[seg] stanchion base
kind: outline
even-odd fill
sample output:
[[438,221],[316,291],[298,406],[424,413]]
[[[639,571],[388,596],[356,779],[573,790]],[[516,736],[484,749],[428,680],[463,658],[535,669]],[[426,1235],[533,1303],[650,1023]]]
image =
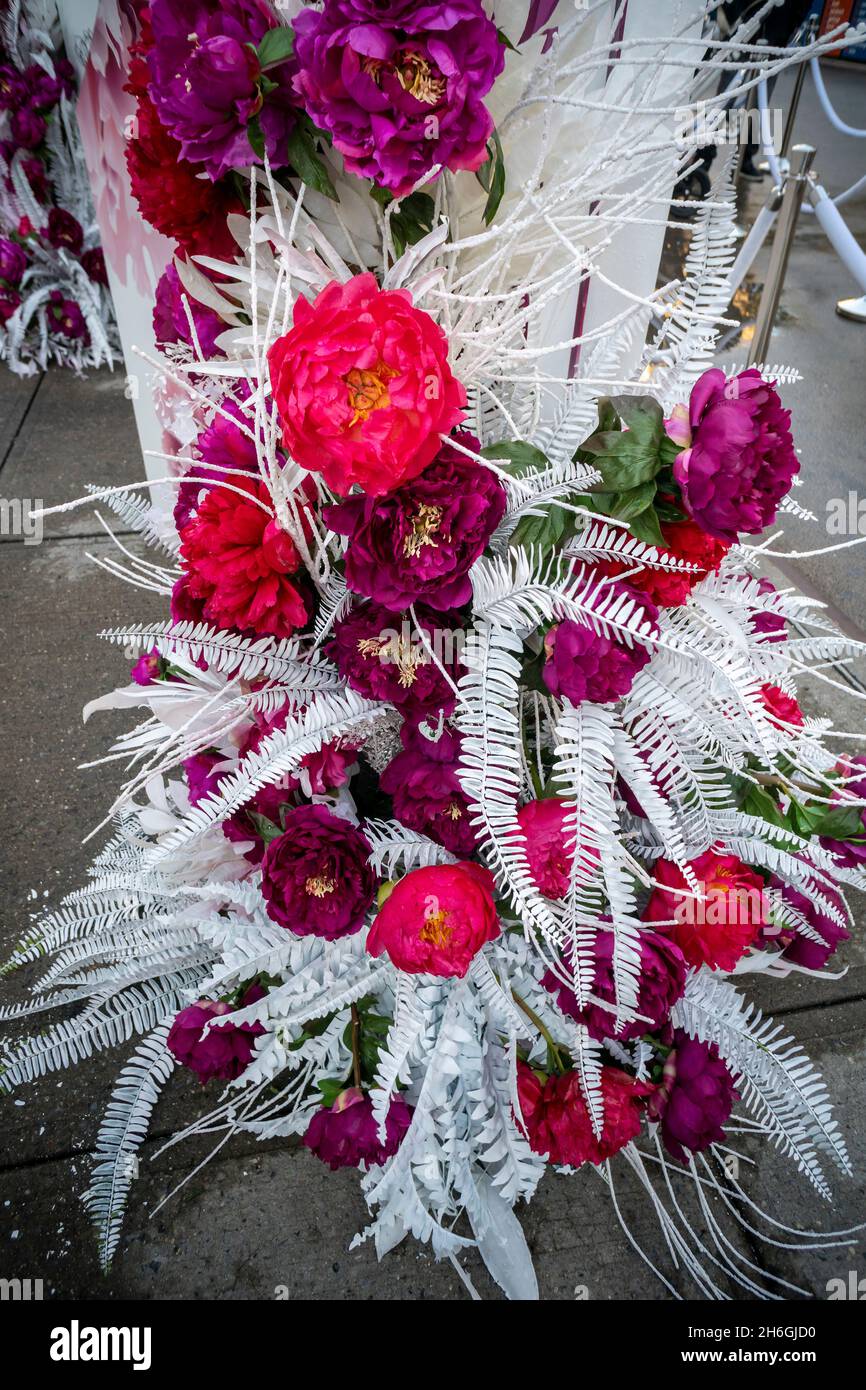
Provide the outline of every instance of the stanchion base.
[[866,323],[866,295],[856,298],[842,299],[836,303],[836,313],[842,317],[860,323]]

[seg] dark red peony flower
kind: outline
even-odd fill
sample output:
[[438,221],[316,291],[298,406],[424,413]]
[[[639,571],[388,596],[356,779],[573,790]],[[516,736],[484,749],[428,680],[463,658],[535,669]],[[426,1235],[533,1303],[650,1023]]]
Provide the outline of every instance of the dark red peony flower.
[[[684,604],[695,585],[710,573],[718,570],[722,560],[730,548],[730,544],[710,535],[689,519],[682,521],[661,523],[665,551],[675,557],[701,567],[695,572],[676,572],[644,567],[637,573],[629,573],[628,584],[646,594],[659,608],[680,606]],[[598,567],[600,573],[614,576],[627,572],[630,567],[618,561],[604,563]]]
[[[705,894],[704,898],[683,897],[677,890],[689,891],[685,877],[675,863],[662,859],[655,862],[654,874],[663,886],[654,889],[643,915],[644,921],[658,924],[658,929],[675,942],[690,965],[730,971],[753,943],[766,923],[767,910],[764,898],[764,879],[733,855],[709,850],[691,862],[691,867]],[[674,925],[663,925],[673,918]]]
[[398,969],[410,974],[427,973],[444,977],[464,977],[473,959],[485,943],[499,936],[500,926],[493,897],[494,881],[489,871],[476,863],[463,862],[451,865],[438,865],[411,871],[396,884],[379,910],[368,935],[367,951],[376,958],[385,952]]
[[195,515],[180,531],[181,554],[186,573],[188,598],[201,601],[203,618],[218,628],[287,637],[306,624],[308,616],[304,599],[289,577],[298,571],[301,561],[294,543],[269,512],[269,495],[263,482],[234,477],[231,484],[245,495],[217,486],[211,487],[200,502]]
[[[393,703],[407,717],[416,718],[442,711],[449,715],[457,700],[447,680],[431,657],[407,615],[393,612],[373,603],[358,605],[334,624],[334,633],[325,650],[349,685],[367,698]],[[416,609],[418,621],[440,662],[455,683],[463,671],[459,659],[460,629],[448,626],[448,616]]]
[[41,236],[55,249],[65,248],[77,256],[83,247],[84,232],[78,220],[69,212],[59,207],[52,207],[49,212],[48,224],[41,229]]
[[[469,805],[455,771],[460,753],[460,738],[446,729],[436,744],[430,741],[415,727],[404,726],[404,750],[393,759],[381,774],[379,784],[381,790],[392,797],[395,817],[405,826],[427,835],[455,855],[468,857],[476,847],[477,837],[470,820]],[[450,758],[443,758],[444,749],[450,750]]]
[[109,285],[104,253],[101,247],[94,247],[82,253],[81,264],[87,275],[94,283],[104,286]]
[[371,848],[367,838],[353,824],[319,804],[296,807],[285,815],[285,833],[268,844],[262,863],[262,892],[269,916],[280,925],[298,935],[314,935],[334,940],[359,930],[374,899],[376,880],[369,863]]
[[[591,1036],[599,1040],[614,1037],[620,1041],[633,1040],[653,1031],[667,1021],[673,1006],[685,991],[686,962],[678,946],[658,932],[649,931],[641,933],[640,944],[641,962],[637,1010],[644,1017],[625,1024],[620,1031],[615,1031],[615,1012],[592,1002],[580,1007],[573,991],[559,980],[552,970],[547,971],[541,982],[553,995],[562,1011],[586,1026]],[[613,962],[614,932],[600,928],[596,934],[594,949],[595,967],[592,994],[614,1006],[616,1002]]]
[[85,343],[90,342],[90,334],[80,307],[73,299],[65,298],[60,290],[51,290],[46,308],[46,316],[50,326],[56,332],[70,339],[79,339]]
[[650,1117],[660,1121],[662,1139],[668,1152],[679,1161],[686,1163],[691,1153],[701,1152],[725,1137],[723,1126],[729,1118],[734,1101],[739,1098],[733,1079],[715,1044],[699,1041],[678,1028],[674,1034],[673,1047],[665,1062],[662,1086],[654,1094],[649,1107]]
[[[396,611],[420,601],[437,610],[455,609],[470,601],[472,590],[468,572],[502,518],[506,504],[505,491],[493,473],[445,443],[434,461],[417,477],[383,496],[355,496],[324,511],[327,525],[350,538],[346,559],[346,578],[349,589]],[[480,442],[466,433],[455,437],[478,453]]]
[[547,1155],[551,1163],[576,1167],[588,1162],[599,1164],[612,1156],[638,1135],[641,1129],[642,1101],[655,1089],[616,1068],[604,1066],[601,1073],[604,1115],[601,1139],[595,1137],[577,1073],[573,1071],[551,1075],[545,1082],[525,1063],[519,1060],[517,1086],[521,1113],[531,1147],[535,1152]]
[[397,1151],[411,1122],[412,1110],[399,1096],[392,1099],[386,1120],[386,1140],[384,1144],[380,1141],[370,1099],[358,1088],[353,1087],[342,1092],[330,1108],[323,1107],[314,1114],[303,1140],[306,1147],[335,1171],[342,1167],[356,1167],[363,1163],[369,1166],[382,1164]]
[[133,194],[144,219],[190,254],[204,254],[219,259],[232,260],[239,248],[226,224],[229,213],[243,211],[243,205],[229,182],[200,177],[203,166],[181,158],[179,142],[162,126],[152,102],[144,96],[138,101],[136,137],[127,142],[126,159]]
[[[200,1000],[181,1011],[174,1020],[167,1038],[167,1047],[183,1065],[194,1071],[203,1085],[213,1078],[229,1081],[237,1078],[246,1070],[254,1054],[254,1040],[267,1030],[258,1022],[211,1028],[205,1033],[205,1026],[210,1020],[234,1012],[233,1006],[223,1001]],[[264,992],[259,985],[252,985],[235,1008],[246,1007],[264,996]]]

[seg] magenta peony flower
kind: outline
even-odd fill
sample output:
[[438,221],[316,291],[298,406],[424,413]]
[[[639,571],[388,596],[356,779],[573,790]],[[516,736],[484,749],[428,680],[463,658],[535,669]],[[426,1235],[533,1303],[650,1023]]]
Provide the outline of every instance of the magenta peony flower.
[[386,953],[398,969],[412,974],[427,973],[444,977],[464,977],[473,958],[485,943],[499,936],[500,926],[493,898],[494,880],[489,871],[476,863],[463,862],[451,865],[440,865],[417,869],[409,873],[396,884],[377,914],[367,939],[367,950],[374,958]]
[[666,1149],[678,1161],[688,1163],[690,1153],[700,1152],[726,1137],[723,1127],[729,1118],[734,1101],[739,1099],[732,1077],[715,1044],[699,1041],[678,1028],[674,1034],[673,1047],[665,1062],[663,1081],[650,1102],[649,1116],[660,1121],[661,1136]]
[[[613,1037],[622,1042],[635,1039],[653,1031],[667,1021],[673,1006],[685,991],[686,963],[682,953],[676,945],[658,932],[642,932],[640,940],[641,962],[637,1009],[645,1017],[625,1024],[619,1031],[615,1031],[615,1012],[590,1002],[581,1008],[573,991],[559,980],[551,969],[546,972],[540,983],[550,992],[563,1012],[586,1026],[591,1036],[601,1041]],[[592,991],[599,999],[615,1005],[616,997],[613,969],[614,933],[600,928],[596,935],[594,948],[595,970]]]
[[[771,612],[765,611],[752,610],[749,614],[749,622],[752,633],[756,635],[760,635],[759,640],[766,643],[786,641],[787,636],[787,626],[784,618]],[[769,579],[762,577],[758,580],[758,588],[762,594],[776,593],[776,588]]]
[[[184,300],[185,293],[176,268],[172,262],[168,264],[157,285],[153,315],[153,325],[156,342],[161,346],[177,342],[192,346],[192,336]],[[186,294],[201,349],[205,357],[224,356],[216,343],[216,338],[228,328],[223,319],[213,310]]]
[[368,1166],[380,1165],[396,1153],[411,1122],[412,1110],[399,1096],[392,1099],[386,1120],[386,1140],[383,1145],[378,1138],[378,1124],[373,1115],[372,1102],[359,1088],[352,1087],[342,1092],[330,1108],[323,1107],[314,1114],[303,1140],[304,1144],[334,1171],[342,1167],[357,1167],[362,1163]]
[[[596,703],[606,703],[622,699],[630,690],[636,675],[650,660],[651,652],[637,643],[630,648],[614,638],[601,636],[590,627],[567,618],[549,629],[544,644],[546,659],[543,669],[544,683],[552,694],[567,698],[575,705],[587,700]],[[658,608],[648,597],[614,580],[617,588],[635,599],[652,625],[650,636],[658,634]]]
[[205,751],[194,755],[183,762],[183,767],[187,782],[190,805],[195,806],[207,798],[218,789],[222,776],[214,772],[215,766],[225,760],[220,755]]
[[269,916],[280,925],[299,935],[314,935],[333,940],[358,931],[375,896],[376,880],[368,861],[371,851],[368,840],[352,823],[334,814],[322,804],[299,806],[285,814],[285,833],[269,842],[262,863],[262,892]]
[[517,1088],[521,1114],[531,1148],[536,1152],[547,1155],[551,1163],[578,1167],[586,1162],[600,1164],[616,1153],[639,1134],[641,1126],[642,1102],[654,1089],[617,1068],[606,1066],[601,1071],[604,1118],[601,1139],[595,1137],[577,1073],[573,1071],[552,1075],[544,1082],[524,1061],[517,1061]]
[[27,257],[22,245],[5,237],[0,237],[0,279],[15,287],[19,285],[27,266]]
[[75,88],[75,73],[71,64],[66,58],[55,60],[53,74],[37,63],[30,64],[25,70],[23,76],[31,101],[40,110],[46,110],[56,105],[62,95],[71,96]]
[[79,221],[70,213],[60,207],[52,207],[49,212],[48,224],[41,229],[41,236],[55,249],[65,248],[77,257],[83,247],[84,233]]
[[15,109],[22,105],[26,100],[28,92],[27,84],[22,73],[15,68],[8,64],[1,64],[0,69],[0,110],[6,111]]
[[[862,828],[861,839],[839,840],[824,836],[819,837],[821,846],[833,854],[840,865],[847,869],[858,869],[866,866],[866,808],[851,808],[860,810]],[[845,783],[846,790],[856,797],[866,799],[866,755],[860,755],[841,760],[836,769],[847,778],[853,778]],[[834,804],[840,804],[841,799],[835,792],[832,799]],[[864,775],[858,778],[854,776],[858,768],[864,769]]]
[[388,492],[420,474],[440,452],[440,438],[462,420],[466,392],[450,371],[446,335],[428,314],[415,308],[408,290],[381,290],[369,271],[343,284],[333,281],[311,303],[301,296],[295,301],[293,329],[274,343],[268,353],[272,390],[283,429],[283,444],[295,460],[310,471],[321,472],[330,489],[344,496],[355,483],[373,496]]
[[156,682],[162,674],[166,665],[157,648],[153,647],[148,651],[141,654],[131,669],[130,677],[133,682],[142,686],[147,686]]
[[46,308],[46,315],[50,326],[58,333],[71,339],[80,339],[85,342],[89,342],[90,336],[84,317],[79,306],[74,300],[65,298],[60,290],[51,290]]
[[250,429],[253,424],[241,401],[229,395],[220,402],[221,409],[196,438],[195,448],[202,461],[189,468],[178,488],[174,511],[174,522],[177,530],[181,531],[191,519],[207,482],[224,480],[234,484],[236,480],[228,470],[242,470],[254,475],[258,473],[258,457],[255,442],[240,427],[241,423]]
[[16,108],[12,113],[10,123],[10,129],[13,141],[17,146],[31,149],[35,149],[41,145],[45,137],[47,127],[45,118],[33,107],[29,106]]
[[251,145],[248,130],[250,120],[257,118],[270,163],[276,168],[287,164],[287,142],[296,120],[297,100],[292,90],[293,61],[286,61],[270,68],[264,75],[255,50],[268,30],[278,26],[276,16],[265,0],[152,0],[151,11],[154,45],[147,58],[151,78],[149,92],[163,125],[179,143],[185,160],[202,163],[211,179],[262,161]]
[[[366,603],[354,607],[348,615],[334,624],[334,635],[324,648],[349,685],[367,698],[391,702],[407,717],[416,719],[441,711],[448,715],[457,703],[452,689],[422,643],[413,624],[405,615],[391,612],[376,604]],[[446,625],[447,615],[428,613],[421,608],[415,610],[420,625],[443,666],[455,682],[463,672],[458,656],[460,632]]]
[[415,4],[400,0],[373,4],[368,0],[326,0],[323,10],[304,10],[294,21],[299,71],[294,84],[315,124],[331,134],[348,170],[404,196],[437,164],[452,169],[477,169],[484,160],[493,122],[482,101],[504,66],[504,50],[494,26],[479,0],[460,0]]
[[[380,776],[379,785],[381,790],[392,797],[395,817],[405,826],[427,835],[455,855],[470,856],[476,847],[477,837],[470,820],[469,805],[455,771],[460,751],[460,737],[445,730],[437,743],[431,742],[415,727],[404,725],[403,736],[404,750],[393,759]],[[442,756],[445,750],[451,751],[450,760]]]
[[754,367],[727,379],[719,368],[705,371],[692,388],[689,406],[690,444],[674,461],[673,472],[689,514],[707,533],[734,543],[739,533],[756,534],[772,523],[780,500],[786,495],[799,468],[789,428],[791,413],[783,408],[773,384],[765,381]]
[[[849,932],[824,911],[819,904],[792,886],[780,880],[774,880],[773,886],[781,889],[783,899],[802,914],[808,924],[821,937],[820,942],[807,937],[800,932],[783,926],[780,933],[775,926],[765,933],[782,946],[782,958],[810,970],[821,970],[842,942],[849,939]],[[844,914],[845,908],[839,895],[829,886],[822,884],[821,893],[831,901],[838,910]]]
[[229,1081],[237,1078],[246,1070],[254,1054],[254,1039],[266,1032],[262,1024],[254,1022],[204,1030],[210,1019],[220,1017],[251,1004],[264,996],[264,990],[257,983],[249,988],[236,1007],[222,1001],[200,1000],[182,1010],[172,1023],[167,1040],[167,1047],[183,1065],[194,1071],[203,1085],[213,1078]]
[[[325,522],[334,530],[350,537],[346,560],[346,578],[349,589],[396,611],[419,601],[439,610],[459,607],[468,602],[472,591],[468,573],[501,519],[507,503],[504,490],[492,471],[474,463],[446,443],[422,474],[383,496],[355,496],[324,511]],[[481,445],[472,435],[462,434],[456,438],[477,453]]]

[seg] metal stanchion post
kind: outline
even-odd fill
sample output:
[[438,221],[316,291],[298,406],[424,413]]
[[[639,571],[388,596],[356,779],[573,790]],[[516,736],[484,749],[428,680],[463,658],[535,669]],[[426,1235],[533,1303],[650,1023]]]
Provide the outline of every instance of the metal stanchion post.
[[787,158],[793,136],[794,127],[807,68],[807,60],[805,59],[798,64],[792,93],[786,115],[784,128],[778,156],[780,160]]
[[[748,366],[765,363],[791,247],[808,176],[816,151],[812,145],[796,145],[792,151],[792,170],[785,182],[782,204],[777,219],[773,244],[766,278],[757,315],[755,330],[748,357]],[[795,173],[793,165],[798,165]]]

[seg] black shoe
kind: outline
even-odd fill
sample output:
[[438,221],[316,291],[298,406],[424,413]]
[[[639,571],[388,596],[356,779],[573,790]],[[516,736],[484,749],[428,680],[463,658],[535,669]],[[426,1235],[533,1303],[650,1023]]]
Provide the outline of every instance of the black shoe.
[[755,165],[751,154],[747,154],[743,159],[739,172],[739,177],[748,181],[759,182],[763,181],[766,173]]

